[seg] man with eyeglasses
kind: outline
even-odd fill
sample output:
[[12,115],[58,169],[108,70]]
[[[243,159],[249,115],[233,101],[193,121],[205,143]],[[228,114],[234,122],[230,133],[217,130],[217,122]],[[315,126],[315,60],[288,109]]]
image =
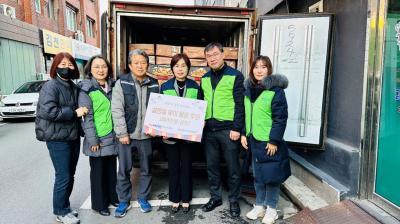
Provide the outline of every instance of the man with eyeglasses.
[[204,52],[208,65],[211,69],[203,77],[201,83],[201,91],[205,101],[207,101],[206,120],[204,135],[204,143],[207,165],[207,169],[211,199],[201,208],[205,213],[213,210],[222,204],[222,197],[220,163],[220,158],[221,150],[226,162],[228,171],[229,202],[230,204],[230,214],[234,217],[240,216],[240,209],[238,201],[240,192],[240,182],[239,145],[240,134],[244,121],[244,110],[243,97],[244,88],[243,84],[244,78],[241,72],[227,65],[224,61],[224,53],[223,46],[219,43],[210,43],[205,48]]

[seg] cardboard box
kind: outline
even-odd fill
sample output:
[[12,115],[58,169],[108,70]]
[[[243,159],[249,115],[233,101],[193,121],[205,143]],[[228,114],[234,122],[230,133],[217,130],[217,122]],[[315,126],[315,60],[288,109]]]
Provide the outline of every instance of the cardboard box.
[[172,58],[170,57],[156,56],[156,64],[159,65],[170,65],[171,61]]
[[224,47],[225,59],[232,59],[237,60],[238,58],[238,48]]
[[145,51],[149,56],[151,55],[155,55],[155,53],[154,44],[129,44],[129,51],[136,49],[140,49]]
[[226,64],[231,67],[234,68],[236,68],[237,64],[237,61],[235,60],[225,60]]
[[190,59],[191,65],[192,66],[207,66],[207,61],[204,59]]
[[188,57],[192,59],[193,58],[197,58],[201,59],[205,58],[204,51],[204,47],[196,47],[188,46],[184,46],[183,49],[183,53],[185,53]]
[[178,53],[181,53],[181,46],[164,45],[160,44],[156,44],[156,55],[159,56],[171,57]]

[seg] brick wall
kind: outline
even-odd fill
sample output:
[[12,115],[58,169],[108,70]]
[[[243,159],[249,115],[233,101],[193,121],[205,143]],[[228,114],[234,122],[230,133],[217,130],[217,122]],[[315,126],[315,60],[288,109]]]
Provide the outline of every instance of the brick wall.
[[[64,36],[74,38],[74,32],[67,29],[65,18],[66,9],[67,5],[71,6],[77,11],[77,29],[83,31],[85,38],[85,42],[94,46],[99,47],[100,45],[100,40],[99,31],[100,33],[99,5],[98,0],[53,0],[54,10],[54,18],[49,17],[47,9],[48,0],[40,0],[40,13],[36,12],[35,5],[35,0],[0,0],[0,4],[5,4],[15,8],[16,10],[16,18],[21,21],[31,24],[41,29],[46,29]],[[86,20],[88,16],[95,21],[94,26],[95,37],[93,38],[88,36],[86,30]]]
[[23,4],[23,2],[22,1],[10,0],[0,0],[0,4],[5,4],[15,8],[16,10],[16,18],[21,21],[24,21],[25,19]]
[[[100,29],[99,24],[100,24],[99,13],[99,9],[98,0],[93,1],[91,0],[83,0],[84,6],[85,17],[84,20],[85,20],[84,29],[85,39],[87,43],[97,47],[101,46],[100,45],[100,36],[99,38],[100,33]],[[86,21],[87,17],[90,17],[93,21],[94,19],[94,25],[93,29],[95,34],[94,38],[88,36],[87,34]]]

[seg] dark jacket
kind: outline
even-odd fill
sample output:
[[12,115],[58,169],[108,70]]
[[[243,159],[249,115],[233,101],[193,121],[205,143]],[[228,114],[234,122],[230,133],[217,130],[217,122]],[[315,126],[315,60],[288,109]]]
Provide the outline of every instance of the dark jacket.
[[[206,121],[205,130],[217,131],[220,130],[231,130],[239,132],[241,131],[244,123],[244,108],[243,99],[244,101],[243,92],[244,91],[243,84],[244,78],[241,72],[225,64],[219,71],[215,72],[212,69],[203,76],[204,77],[210,76],[211,80],[212,88],[215,89],[221,79],[225,75],[232,75],[236,76],[234,83],[233,92],[233,97],[235,105],[234,112],[234,121],[219,121],[213,118],[211,118]],[[200,96],[202,100],[204,98],[204,94],[201,87],[200,89]]]
[[[164,91],[169,90],[174,90],[176,91],[178,96],[179,96],[177,87],[176,82],[176,78],[174,77],[161,85],[160,89],[160,93],[164,95]],[[190,79],[186,79],[185,82],[185,89],[189,89],[189,88],[198,90],[197,99],[200,99],[200,88],[198,84],[194,81]]]
[[[108,84],[109,88],[108,92],[104,92],[99,85],[95,78],[92,78],[81,81],[78,85],[81,91],[79,92],[78,105],[81,107],[88,107],[88,113],[81,122],[83,130],[85,134],[82,150],[85,155],[90,156],[97,157],[115,155],[117,154],[117,145],[115,141],[115,135],[113,131],[107,135],[102,137],[97,136],[96,131],[96,127],[94,119],[94,115],[92,99],[89,95],[91,91],[99,91],[111,101],[112,87],[112,80],[110,79],[107,84]],[[91,146],[95,145],[99,144],[100,148],[95,152],[91,151]],[[111,114],[111,105],[109,111]]]
[[151,92],[156,93],[160,92],[157,80],[148,76],[144,79],[143,83],[139,84],[137,80],[134,80],[132,73],[121,76],[113,88],[112,101],[112,113],[114,125],[114,130],[118,138],[129,135],[132,139],[143,138],[141,130],[143,124],[145,111],[147,107],[149,97]]
[[80,135],[79,120],[76,116],[75,111],[78,106],[78,87],[71,81],[66,81],[62,80],[58,77],[49,81],[44,84],[39,94],[39,99],[37,107],[37,114],[35,122],[35,126],[36,138],[41,141],[70,141],[78,139]]
[[[284,90],[288,85],[288,81],[286,77],[282,75],[270,75],[263,79],[260,87],[265,90],[269,90],[275,92],[271,105],[272,113],[272,126],[269,137],[270,138],[269,143],[277,145],[278,149],[274,156],[267,155],[265,148],[268,142],[258,141],[251,136],[249,137],[250,143],[250,149],[253,157],[253,161],[255,161],[253,169],[257,169],[257,173],[262,173],[261,178],[264,183],[283,183],[291,174],[289,161],[288,148],[286,143],[283,138],[288,117],[287,103]],[[248,78],[244,83],[245,89],[245,96],[249,96],[249,98],[255,101],[258,96],[251,95],[256,94],[260,95],[260,91],[254,91],[257,87],[252,84]]]

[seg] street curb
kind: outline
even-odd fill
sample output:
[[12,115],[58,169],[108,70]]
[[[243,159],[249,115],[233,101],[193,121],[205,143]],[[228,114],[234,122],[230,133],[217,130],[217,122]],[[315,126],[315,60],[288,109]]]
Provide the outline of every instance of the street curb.
[[286,192],[288,196],[293,202],[294,203],[302,209],[307,208],[311,210],[313,210],[328,206],[328,203],[318,196],[309,188],[301,181],[299,179],[292,175],[284,182],[282,186],[284,191]]

